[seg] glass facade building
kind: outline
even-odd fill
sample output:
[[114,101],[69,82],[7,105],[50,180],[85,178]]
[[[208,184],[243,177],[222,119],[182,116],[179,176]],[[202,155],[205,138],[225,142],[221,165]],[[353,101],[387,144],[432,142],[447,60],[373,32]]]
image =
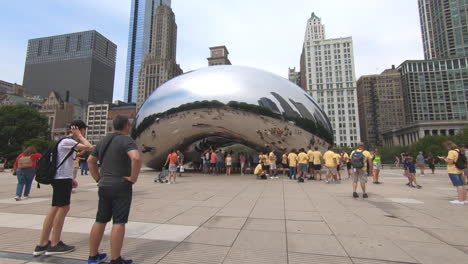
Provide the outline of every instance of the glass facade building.
[[169,6],[171,6],[171,0],[132,0],[130,20],[127,60],[125,84],[125,89],[124,100],[127,102],[136,102],[138,93],[139,74],[145,55],[152,51],[152,32],[153,24],[155,21],[156,9],[162,4]]

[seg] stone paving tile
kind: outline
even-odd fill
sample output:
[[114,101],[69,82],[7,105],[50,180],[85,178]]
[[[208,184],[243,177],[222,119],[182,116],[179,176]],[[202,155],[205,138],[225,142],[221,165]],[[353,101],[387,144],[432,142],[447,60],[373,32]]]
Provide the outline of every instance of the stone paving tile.
[[249,217],[253,218],[272,219],[278,219],[280,220],[285,219],[285,215],[284,210],[276,209],[268,209],[260,208],[255,209],[255,207]]
[[233,243],[240,231],[240,230],[236,229],[218,228],[200,227],[193,233],[187,238],[183,241],[185,242],[215,245],[226,246],[230,247]]
[[241,230],[241,231],[234,243],[233,248],[240,249],[238,248],[244,249],[274,251],[282,252],[286,252],[286,234],[281,232],[253,231],[255,230]]
[[203,207],[194,207],[189,210],[175,217],[166,223],[169,223],[167,224],[184,225],[199,226],[201,225],[209,219],[219,211],[219,208]]
[[243,230],[249,230],[264,231],[281,232],[285,232],[285,220],[266,219],[248,218],[246,222]]
[[178,242],[182,241],[195,231],[199,227],[195,226],[187,226],[175,225],[163,224],[146,233],[138,238],[144,239],[157,240],[162,240]]
[[348,256],[338,241],[335,236],[325,235],[298,234],[294,233],[288,233],[288,241],[287,239],[288,247],[288,252],[305,253],[326,255],[337,256]]
[[448,245],[444,244],[425,243],[417,242],[403,241],[399,241],[398,245],[415,259],[421,263],[426,264],[454,263],[468,263],[468,255],[462,251]]
[[371,259],[367,259],[351,258],[354,264],[410,264],[410,262],[401,262],[387,261]]
[[[462,230],[443,229],[439,229],[431,228],[433,229],[426,228],[424,230],[443,241],[448,244],[450,245],[459,246],[468,246],[468,231]],[[431,242],[429,241],[420,241],[423,242]]]
[[372,225],[370,230],[370,232],[374,233],[379,236],[383,236],[391,240],[415,241],[416,242],[440,243],[442,243],[442,241],[438,239],[434,236],[425,232],[424,232],[419,229],[411,227],[390,226],[378,225]]
[[283,264],[288,262],[287,257],[287,253],[284,251],[270,251],[259,249],[253,250],[241,248],[233,248],[229,253],[223,263],[224,264]]
[[[202,226],[207,227],[227,228],[236,229],[241,229],[244,225],[247,219],[248,218],[240,217],[236,217],[218,216],[214,216]],[[0,232],[1,234],[1,229]]]
[[324,222],[299,221],[294,221],[288,220],[286,221],[287,231],[289,233],[311,234],[327,235],[331,235],[332,233],[330,229],[326,223]]
[[287,210],[285,213],[286,213],[286,220],[308,221],[323,221],[323,219],[319,213],[318,212],[298,211]]
[[289,255],[289,264],[305,264],[303,263],[314,264],[353,264],[353,263],[349,257],[331,256],[324,255],[308,254],[292,252],[291,252],[287,255]]
[[214,196],[212,197],[211,197],[205,201],[199,204],[198,206],[211,207],[223,207],[227,205],[232,199],[232,197],[220,196]]
[[210,264],[215,264],[222,263],[226,256],[229,250],[229,247],[218,246],[197,244],[189,243],[182,243],[178,246],[160,261],[157,263],[164,264],[187,264],[191,263]]
[[394,243],[388,239],[378,238],[347,237],[337,237],[347,252],[351,257],[384,260],[392,261],[409,262],[416,262],[414,258],[409,255]]

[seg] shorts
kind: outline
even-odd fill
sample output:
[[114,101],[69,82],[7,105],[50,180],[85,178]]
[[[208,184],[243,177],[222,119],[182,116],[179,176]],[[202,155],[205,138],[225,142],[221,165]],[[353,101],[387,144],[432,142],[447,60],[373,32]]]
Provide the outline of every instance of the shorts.
[[333,175],[337,175],[337,168],[335,167],[326,167],[328,172],[329,173]]
[[220,168],[223,167],[223,162],[217,162],[216,165],[216,167]]
[[216,166],[216,163],[210,163],[210,167],[213,168],[217,167]]
[[313,162],[309,162],[308,164],[308,168],[311,169],[313,169],[314,165]]
[[112,219],[114,224],[126,224],[128,221],[128,216],[129,216],[132,198],[132,184],[128,182],[128,183],[117,184],[116,186],[103,187],[99,187],[98,194],[99,198],[97,215],[96,216],[96,222],[101,224],[107,223]]
[[459,186],[463,186],[464,184],[463,177],[462,179],[462,174],[449,174],[450,179],[452,182],[453,186],[457,187]]
[[362,169],[355,169],[352,175],[352,179],[354,183],[359,183],[357,182],[363,183],[367,183],[367,176],[366,171],[365,171]]
[[268,171],[270,167],[269,165],[262,165],[262,169],[265,171]]
[[434,163],[429,163],[429,165],[428,165],[430,169],[435,169],[435,167]]
[[169,172],[176,172],[177,170],[177,166],[174,164],[170,164],[169,167]]
[[270,164],[270,165],[269,169],[272,170],[276,170],[277,168],[276,164]]
[[307,164],[301,164],[303,163],[299,164],[299,172],[304,173],[306,173],[308,169]]
[[425,164],[417,164],[417,167],[421,169],[424,169],[425,168]]
[[337,171],[339,171],[341,167],[339,166],[341,165],[337,165]]
[[313,170],[317,171],[321,171],[322,169],[322,165],[313,165]]
[[373,169],[376,170],[381,170],[382,168],[382,164],[379,162],[374,162],[373,165]]
[[286,169],[289,168],[289,165],[284,163],[282,163],[282,168]]
[[347,162],[346,164],[347,168],[347,170],[349,170],[353,167],[352,166],[351,162]]
[[73,180],[71,179],[55,179],[57,180],[53,180],[52,184],[51,184],[53,189],[52,204],[53,207],[61,207],[70,205],[72,189],[72,184]]

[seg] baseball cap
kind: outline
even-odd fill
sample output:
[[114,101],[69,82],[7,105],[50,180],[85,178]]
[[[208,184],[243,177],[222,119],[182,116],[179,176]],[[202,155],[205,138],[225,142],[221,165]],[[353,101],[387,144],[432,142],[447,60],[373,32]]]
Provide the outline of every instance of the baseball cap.
[[466,148],[466,144],[458,144],[458,147],[461,148]]
[[88,126],[81,120],[75,120],[71,122],[69,126],[70,129],[73,126],[77,127],[79,129],[87,128]]

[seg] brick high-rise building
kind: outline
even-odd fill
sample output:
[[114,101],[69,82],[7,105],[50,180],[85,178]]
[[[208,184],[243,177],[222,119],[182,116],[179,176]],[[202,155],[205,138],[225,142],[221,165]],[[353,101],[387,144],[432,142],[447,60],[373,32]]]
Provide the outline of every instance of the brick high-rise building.
[[157,9],[152,31],[152,48],[150,53],[145,56],[139,75],[139,80],[137,104],[137,109],[139,109],[144,102],[151,94],[158,87],[167,81],[183,73],[180,67],[176,62],[177,26],[175,20],[175,16],[172,10],[169,6],[162,4]]
[[24,87],[28,93],[44,97],[48,97],[50,92],[55,91],[64,99],[68,91],[70,96],[87,102],[92,102],[99,103],[107,101],[112,103],[115,70],[117,46],[95,30],[87,31],[35,39],[29,40],[28,45],[23,83]]
[[231,63],[228,57],[229,53],[226,47],[224,46],[217,46],[215,47],[210,47],[210,56],[211,57],[207,58],[209,67],[210,66],[221,65],[231,65]]
[[380,146],[383,142],[382,132],[394,128],[404,126],[404,120],[403,97],[401,85],[401,76],[399,71],[393,67],[384,71],[381,74],[361,76],[357,82],[357,89],[359,116],[359,120],[361,136],[361,140],[366,143],[373,146]]

